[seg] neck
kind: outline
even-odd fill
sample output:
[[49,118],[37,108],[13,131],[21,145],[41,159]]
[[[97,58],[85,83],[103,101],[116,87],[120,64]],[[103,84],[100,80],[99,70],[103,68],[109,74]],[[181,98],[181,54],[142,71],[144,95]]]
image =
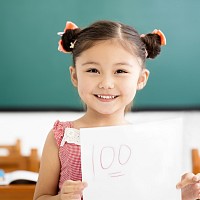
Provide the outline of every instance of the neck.
[[96,127],[109,126],[124,125],[129,123],[125,120],[124,112],[119,114],[113,114],[109,115],[96,113],[87,111],[84,116],[75,121],[74,120],[74,125],[76,128],[91,127]]

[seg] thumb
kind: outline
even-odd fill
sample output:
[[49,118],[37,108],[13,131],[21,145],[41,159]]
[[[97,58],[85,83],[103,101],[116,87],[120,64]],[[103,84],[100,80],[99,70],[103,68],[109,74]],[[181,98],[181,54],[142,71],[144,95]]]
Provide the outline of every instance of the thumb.
[[197,182],[198,181],[198,177],[196,176],[192,173],[187,173],[183,175],[181,180],[176,186],[177,189],[181,189],[190,184],[193,184]]

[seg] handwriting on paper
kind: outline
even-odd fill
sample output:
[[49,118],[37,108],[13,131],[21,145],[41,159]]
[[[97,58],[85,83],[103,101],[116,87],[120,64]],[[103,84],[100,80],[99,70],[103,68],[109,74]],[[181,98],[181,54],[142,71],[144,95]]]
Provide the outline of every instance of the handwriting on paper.
[[99,165],[102,170],[106,171],[111,178],[123,176],[125,175],[125,172],[121,170],[122,171],[116,170],[118,171],[112,171],[112,169],[115,169],[114,165],[119,165],[123,166],[126,165],[131,157],[131,147],[125,144],[121,144],[117,150],[114,146],[103,146],[100,150],[99,152],[96,152],[95,146],[93,144],[92,153],[92,158],[93,172],[94,178],[96,175],[96,165]]

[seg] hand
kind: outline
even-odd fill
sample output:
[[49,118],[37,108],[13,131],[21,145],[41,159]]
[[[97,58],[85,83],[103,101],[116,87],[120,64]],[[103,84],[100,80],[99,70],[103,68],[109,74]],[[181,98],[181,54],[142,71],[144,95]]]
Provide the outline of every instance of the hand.
[[60,197],[61,200],[80,200],[82,196],[82,193],[85,187],[87,187],[87,183],[86,182],[76,181],[68,180],[64,182],[61,190]]
[[182,196],[182,200],[191,200],[200,199],[200,173],[195,175],[192,173],[187,173],[182,176],[181,180],[176,186],[177,189],[181,189]]

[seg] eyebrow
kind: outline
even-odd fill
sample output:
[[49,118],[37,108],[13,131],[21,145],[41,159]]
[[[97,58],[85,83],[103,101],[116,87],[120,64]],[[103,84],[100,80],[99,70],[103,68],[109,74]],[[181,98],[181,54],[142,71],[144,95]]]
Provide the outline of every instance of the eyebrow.
[[82,66],[89,65],[101,65],[99,63],[91,61],[89,61],[84,63],[83,62]]
[[[112,66],[127,66],[132,67],[132,65],[127,62],[118,62],[120,63],[116,63]],[[100,64],[96,62],[90,61],[83,63],[82,66],[89,65],[96,65],[100,66]]]
[[122,62],[118,63],[115,63],[114,66],[127,66],[132,67],[132,65],[130,63],[126,62]]

